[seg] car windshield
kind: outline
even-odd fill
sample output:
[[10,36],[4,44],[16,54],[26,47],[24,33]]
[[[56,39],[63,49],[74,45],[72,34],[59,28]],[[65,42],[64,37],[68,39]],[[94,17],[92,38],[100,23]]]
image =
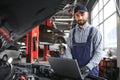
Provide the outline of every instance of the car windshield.
[[18,50],[15,46],[11,46],[6,49],[8,50]]

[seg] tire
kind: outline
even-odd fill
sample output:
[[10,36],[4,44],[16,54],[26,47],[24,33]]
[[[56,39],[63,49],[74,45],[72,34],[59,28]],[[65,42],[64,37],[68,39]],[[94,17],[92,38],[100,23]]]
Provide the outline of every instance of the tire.
[[6,55],[4,55],[2,59],[2,60],[7,62],[8,60],[8,56]]
[[19,54],[18,59],[21,60],[22,58],[22,54]]

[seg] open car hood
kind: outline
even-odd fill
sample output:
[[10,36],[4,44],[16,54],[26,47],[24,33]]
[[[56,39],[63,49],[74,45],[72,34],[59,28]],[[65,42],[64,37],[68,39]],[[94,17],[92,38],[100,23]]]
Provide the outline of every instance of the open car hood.
[[15,40],[13,41],[17,40],[23,36],[33,28],[37,25],[41,24],[43,21],[49,18],[57,12],[62,9],[63,9],[64,6],[69,3],[71,3],[75,0],[0,0],[0,36],[4,36],[10,40]]

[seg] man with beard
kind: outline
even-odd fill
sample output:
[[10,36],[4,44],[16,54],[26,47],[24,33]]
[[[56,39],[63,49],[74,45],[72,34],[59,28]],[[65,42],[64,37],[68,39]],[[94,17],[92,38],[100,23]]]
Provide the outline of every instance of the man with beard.
[[70,32],[69,35],[67,42],[68,47],[67,48],[65,56],[73,59],[76,59],[78,63],[82,73],[84,76],[89,75],[87,74],[98,76],[98,65],[100,61],[103,57],[102,40],[102,36],[99,30],[91,25],[87,22],[88,16],[88,11],[86,7],[82,5],[79,5],[75,7],[74,12],[74,16],[76,23],[76,24]]

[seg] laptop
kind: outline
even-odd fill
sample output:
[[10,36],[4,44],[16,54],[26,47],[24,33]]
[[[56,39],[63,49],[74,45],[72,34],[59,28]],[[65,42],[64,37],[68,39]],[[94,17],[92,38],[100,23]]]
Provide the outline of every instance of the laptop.
[[48,57],[48,61],[50,65],[54,72],[54,74],[62,77],[70,78],[82,80],[82,78],[80,70],[78,65],[77,60],[70,59],[66,58],[60,58],[52,57]]
[[[69,78],[77,80],[83,80],[83,79],[85,76],[81,74],[80,68],[79,68],[77,60],[70,59],[66,58],[60,58],[52,57],[48,57],[48,61],[50,65],[53,70],[55,75],[57,75],[61,77]],[[102,77],[95,76],[91,75],[89,75],[85,78],[91,80],[108,80]]]

